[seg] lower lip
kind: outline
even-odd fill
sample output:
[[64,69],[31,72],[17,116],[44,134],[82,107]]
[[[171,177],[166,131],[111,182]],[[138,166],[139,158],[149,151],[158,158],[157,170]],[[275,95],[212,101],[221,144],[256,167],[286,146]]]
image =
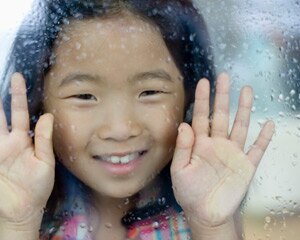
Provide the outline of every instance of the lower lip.
[[101,160],[99,161],[101,165],[104,169],[112,174],[117,175],[124,175],[132,173],[139,165],[142,160],[143,155],[141,156],[140,156],[136,159],[129,162],[125,164],[119,164],[121,163],[115,164],[105,161]]

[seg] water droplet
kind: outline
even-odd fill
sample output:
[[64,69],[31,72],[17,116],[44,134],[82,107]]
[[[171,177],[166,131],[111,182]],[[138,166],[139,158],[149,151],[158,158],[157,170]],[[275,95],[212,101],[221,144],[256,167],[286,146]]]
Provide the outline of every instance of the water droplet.
[[130,201],[129,198],[127,198],[124,200],[124,204],[127,205],[128,205]]
[[275,199],[278,201],[283,202],[283,200],[282,196],[275,196]]
[[275,210],[274,209],[270,209],[269,213],[270,211],[270,214],[274,215],[275,214]]
[[196,33],[192,34],[189,36],[189,40],[192,41],[194,41],[196,34],[194,34]]
[[56,227],[53,227],[49,229],[49,233],[51,234],[55,232],[56,231]]
[[263,126],[266,121],[267,120],[261,119],[260,119],[256,122],[261,126]]
[[158,203],[159,205],[163,205],[166,204],[166,198],[164,197],[162,197],[158,199]]
[[34,137],[34,131],[30,130],[28,132],[29,137]]
[[265,222],[268,223],[272,222],[271,221],[271,217],[270,216],[266,216],[265,218]]
[[80,228],[86,228],[87,227],[85,223],[80,223]]
[[112,224],[108,222],[106,224],[105,222],[105,227],[108,228],[112,228]]
[[62,41],[69,41],[70,39],[70,37],[66,35],[63,35],[62,39],[64,40]]
[[219,48],[220,50],[224,50],[227,46],[228,45],[224,43],[220,43],[222,44],[219,44]]
[[76,41],[75,47],[78,51],[81,47],[81,43],[77,42]]
[[282,94],[280,94],[278,98],[280,100],[284,100],[284,95]]
[[156,221],[152,223],[152,227],[156,229],[159,228],[160,224]]
[[282,213],[285,214],[289,213],[289,211],[285,206],[282,210]]
[[75,162],[76,158],[77,157],[71,156],[69,158],[70,162]]
[[169,56],[168,55],[166,62],[169,63],[172,61],[172,58]]
[[290,96],[294,96],[296,92],[293,88],[290,92]]
[[293,162],[292,160],[292,166],[296,167],[294,166],[297,166],[298,162],[298,161],[294,160]]

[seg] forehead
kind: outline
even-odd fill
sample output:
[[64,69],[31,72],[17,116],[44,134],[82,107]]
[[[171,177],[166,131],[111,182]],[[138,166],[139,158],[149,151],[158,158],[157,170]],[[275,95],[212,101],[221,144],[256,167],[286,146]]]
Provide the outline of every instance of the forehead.
[[82,20],[73,20],[67,25],[63,26],[63,28],[56,43],[56,47],[62,46],[71,48],[74,47],[74,41],[76,50],[78,50],[82,47],[91,46],[105,47],[104,43],[108,44],[111,51],[116,50],[120,50],[134,46],[140,45],[142,40],[144,46],[150,45],[157,47],[161,47],[165,45],[159,30],[158,27],[148,21],[142,19],[138,16],[135,16],[130,13],[125,13],[122,14],[105,18],[93,18]]
[[163,68],[167,71],[174,71],[178,74],[175,64],[157,27],[153,24],[131,14],[127,13],[119,16],[115,16],[107,18],[94,18],[82,20],[72,20],[69,24],[64,26],[59,36],[54,50],[55,58],[55,63],[51,68],[50,72],[61,75],[66,75],[74,72],[74,69],[79,72],[89,72],[101,75],[109,75],[111,78],[119,76],[111,76],[124,73],[123,76],[141,71],[157,69]]
[[80,27],[83,27],[92,23],[94,23],[94,27],[99,30],[115,31],[119,31],[125,33],[132,33],[130,34],[136,33],[147,30],[153,33],[159,33],[159,28],[155,24],[148,20],[138,15],[133,14],[128,11],[124,11],[117,14],[99,17],[92,17],[80,20],[73,19],[63,26],[63,31],[61,32],[67,33],[73,31],[79,30],[77,34],[81,32]]

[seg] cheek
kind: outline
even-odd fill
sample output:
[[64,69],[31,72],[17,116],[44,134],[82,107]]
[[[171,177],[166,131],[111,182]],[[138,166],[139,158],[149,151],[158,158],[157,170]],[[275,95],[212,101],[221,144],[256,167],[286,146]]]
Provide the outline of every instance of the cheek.
[[75,158],[75,155],[77,155],[81,148],[85,146],[85,142],[87,131],[81,127],[79,127],[79,124],[73,120],[72,116],[68,116],[68,113],[62,114],[57,113],[53,115],[55,119],[54,126],[53,139],[54,149],[57,155],[64,160],[67,158]]
[[165,113],[167,117],[167,119],[166,119],[168,123],[177,129],[179,125],[183,120],[184,116],[184,101],[183,97],[179,96],[176,94],[174,94],[173,99],[173,101],[169,104],[165,110]]
[[180,100],[175,98],[175,100],[179,100],[180,101],[175,101],[166,108],[164,112],[165,118],[164,129],[165,129],[164,133],[161,133],[167,138],[166,140],[172,144],[175,145],[176,140],[178,132],[178,128],[179,124],[183,121],[184,115],[184,105],[183,101]]
[[166,148],[172,148],[176,141],[178,130],[177,130],[179,125],[183,120],[183,106],[174,104],[171,104],[167,105],[161,105],[159,111],[154,112],[151,114],[152,118],[148,118],[149,124],[153,125],[152,126],[152,132],[155,133],[155,136],[159,143]]

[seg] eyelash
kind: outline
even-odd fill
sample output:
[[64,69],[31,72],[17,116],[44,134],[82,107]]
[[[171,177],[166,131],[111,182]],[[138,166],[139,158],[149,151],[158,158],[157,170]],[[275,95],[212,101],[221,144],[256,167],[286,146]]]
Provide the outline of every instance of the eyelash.
[[[92,100],[97,101],[97,99],[94,95],[90,94],[76,94],[78,95],[74,95],[71,97],[76,98],[82,100],[87,100],[85,101]],[[143,91],[140,95],[140,97],[145,97],[155,95],[161,94],[165,93],[165,92],[158,90],[146,90],[148,91]]]
[[149,90],[147,91],[143,91],[140,95],[141,97],[145,96],[154,95],[165,93],[165,92],[157,90]]
[[71,97],[77,98],[83,100],[93,100],[97,101],[97,99],[94,95],[90,94],[76,94],[78,95],[74,95]]

